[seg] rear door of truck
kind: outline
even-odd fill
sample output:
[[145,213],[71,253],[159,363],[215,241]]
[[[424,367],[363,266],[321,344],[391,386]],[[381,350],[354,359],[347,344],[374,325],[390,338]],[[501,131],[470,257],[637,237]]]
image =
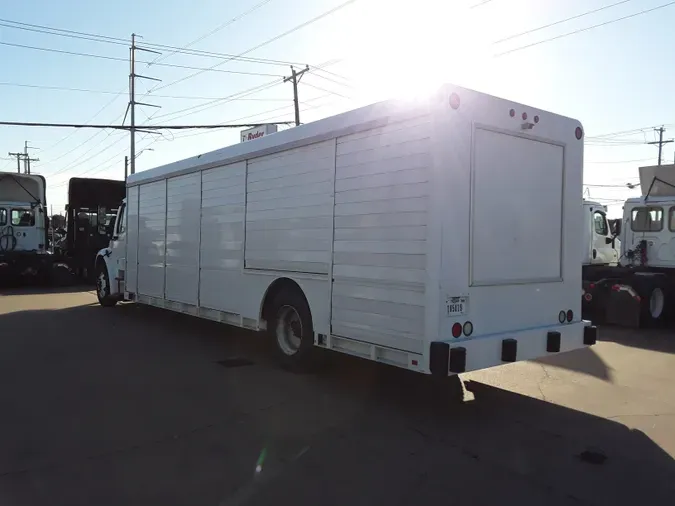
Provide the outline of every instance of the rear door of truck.
[[[578,122],[526,106],[464,90],[459,95],[458,109],[448,108],[445,126],[462,133],[456,145],[440,148],[442,155],[437,158],[447,168],[443,185],[450,195],[444,206],[445,217],[442,221],[441,290],[440,330],[443,337],[470,338],[561,324],[558,316],[571,310],[574,322],[580,319],[582,211],[582,166],[583,148],[582,133]],[[457,336],[458,323],[462,324],[462,332]]]

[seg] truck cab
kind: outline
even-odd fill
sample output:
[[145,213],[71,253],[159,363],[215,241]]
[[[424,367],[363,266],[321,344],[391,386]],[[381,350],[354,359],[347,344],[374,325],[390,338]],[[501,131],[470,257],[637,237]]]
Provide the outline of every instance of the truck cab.
[[102,306],[114,306],[124,295],[123,282],[125,278],[126,264],[126,234],[127,206],[125,197],[119,206],[110,231],[111,237],[108,245],[97,252],[94,263],[96,280],[97,296]]
[[48,219],[45,206],[45,181],[43,176],[8,173],[0,173],[0,271],[0,277],[13,279],[25,275],[36,275],[47,272],[48,242]]
[[606,206],[589,200],[584,200],[583,204],[584,208],[584,256],[583,265],[617,265],[619,261],[620,240],[614,234],[610,227],[606,214],[607,213]]

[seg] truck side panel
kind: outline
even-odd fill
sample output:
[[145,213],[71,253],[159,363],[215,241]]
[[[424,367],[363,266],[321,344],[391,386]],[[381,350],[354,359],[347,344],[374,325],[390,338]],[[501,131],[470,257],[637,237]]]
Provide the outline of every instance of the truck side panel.
[[169,179],[167,184],[166,263],[165,279],[167,299],[196,305],[198,301],[199,257],[200,223],[201,189],[201,173],[187,175]]
[[243,264],[246,184],[246,162],[240,162],[202,171],[201,245],[200,250],[200,306],[238,314],[241,306],[240,293],[237,287],[243,282],[242,277]]
[[139,186],[136,186],[128,188],[126,211],[127,215],[126,232],[127,249],[126,268],[126,290],[135,293],[138,291],[138,263],[139,233]]
[[263,269],[322,274],[327,274],[329,269],[332,233],[331,223],[333,199],[332,192],[335,152],[334,141],[325,141],[284,152],[249,160],[247,178],[245,264],[246,268]]
[[143,232],[139,233],[138,262],[138,294],[161,298],[165,296],[164,276],[166,241],[166,198],[167,180],[140,185],[139,204],[139,229]]
[[417,353],[422,353],[425,328],[424,295],[426,282],[427,228],[430,164],[430,125],[428,116],[338,138],[335,183],[335,233],[332,304],[332,334]]

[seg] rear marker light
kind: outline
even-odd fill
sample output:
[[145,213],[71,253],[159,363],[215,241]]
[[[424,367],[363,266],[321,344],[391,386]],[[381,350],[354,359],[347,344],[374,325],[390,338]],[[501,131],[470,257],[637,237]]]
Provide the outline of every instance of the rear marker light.
[[510,109],[509,114],[511,118],[515,117],[515,111],[514,109]]
[[576,127],[575,131],[575,135],[578,140],[582,140],[581,139],[583,135],[583,132],[581,128],[582,127]]
[[565,311],[560,311],[559,316],[559,321],[561,324],[565,322],[566,318],[566,316]]
[[533,119],[534,119],[534,122],[535,124],[539,122],[539,116],[537,115],[535,115]]
[[521,117],[523,121],[527,120],[528,116],[526,112],[523,112]]
[[473,325],[470,321],[466,321],[468,322],[465,322],[462,329],[465,336],[469,337],[472,334],[473,330]]
[[461,336],[462,332],[462,325],[459,323],[454,323],[452,327],[452,333],[453,337],[457,338]]
[[568,310],[566,316],[567,322],[572,322],[574,315],[572,310]]
[[460,105],[460,100],[459,96],[455,93],[450,94],[450,105],[452,109],[458,109]]
[[594,283],[590,283],[589,285],[589,289],[594,289],[596,285]]
[[411,362],[412,366],[418,366],[418,361],[416,360],[412,360]]

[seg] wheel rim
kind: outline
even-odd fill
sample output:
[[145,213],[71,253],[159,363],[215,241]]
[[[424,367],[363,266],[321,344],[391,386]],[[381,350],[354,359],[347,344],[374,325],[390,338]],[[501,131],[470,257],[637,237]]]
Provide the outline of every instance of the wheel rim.
[[653,318],[659,318],[663,311],[665,303],[665,297],[663,291],[659,288],[655,288],[650,295],[650,299],[649,303],[650,313]]
[[284,306],[278,311],[276,330],[276,338],[280,349],[287,355],[294,355],[299,350],[302,339],[302,321],[296,309],[290,306]]
[[107,281],[106,281],[104,272],[100,272],[98,277],[97,280],[97,285],[99,298],[104,299],[107,295]]

